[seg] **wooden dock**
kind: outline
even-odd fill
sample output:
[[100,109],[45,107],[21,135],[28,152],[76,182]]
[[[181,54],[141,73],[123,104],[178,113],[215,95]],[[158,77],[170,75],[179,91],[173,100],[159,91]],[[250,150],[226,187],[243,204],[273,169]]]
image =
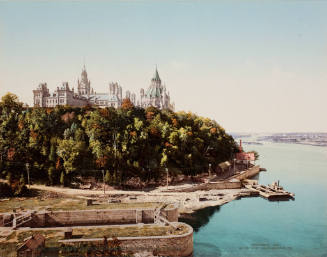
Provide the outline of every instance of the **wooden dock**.
[[247,188],[258,192],[261,196],[269,200],[283,200],[294,199],[295,194],[284,190],[283,187],[279,186],[279,183],[274,182],[272,185],[264,186],[266,185],[260,185],[255,182],[249,180],[245,180],[244,182],[243,180],[243,185]]

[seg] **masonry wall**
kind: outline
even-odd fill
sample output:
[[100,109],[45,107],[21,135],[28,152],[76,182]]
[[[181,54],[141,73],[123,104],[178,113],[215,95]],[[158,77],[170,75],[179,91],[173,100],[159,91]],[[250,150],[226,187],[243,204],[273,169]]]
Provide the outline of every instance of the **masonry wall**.
[[[65,211],[50,211],[32,212],[31,215],[32,220],[24,224],[24,227],[45,227],[89,225],[100,225],[121,224],[154,223],[154,209],[101,209],[99,210],[87,210]],[[169,208],[161,209],[161,215],[171,222],[178,222],[178,206],[174,204]],[[2,213],[0,216],[0,226],[4,226],[4,224],[13,220],[13,214]]]
[[[105,210],[90,210],[68,211],[39,212],[32,214],[32,220],[29,226],[34,227],[44,227],[67,226],[90,225],[99,225],[122,224],[131,224],[144,223],[146,224],[154,222],[154,209],[117,209],[109,210],[103,209]],[[169,209],[165,209],[161,211],[164,217],[169,221],[174,222],[178,221],[178,210],[177,206],[173,205],[173,207]]]
[[173,203],[175,204],[168,205],[172,207],[166,207],[166,208],[161,210],[161,215],[169,221],[172,222],[178,222],[179,213],[178,210],[178,205],[177,203]]
[[[118,237],[119,241],[121,242],[120,247],[125,251],[130,251],[134,253],[141,252],[149,252],[156,256],[169,256],[173,257],[178,256],[190,256],[193,252],[193,229],[188,225],[183,223],[183,225],[188,227],[188,232],[182,235],[161,236],[145,237]],[[85,242],[89,242],[101,244],[103,242],[103,238],[96,239],[92,239],[84,240]],[[70,244],[74,245],[74,240],[61,240],[59,241],[65,244]]]
[[[43,226],[50,227],[56,226],[85,225],[90,225],[113,224],[136,224],[137,218],[140,215],[137,215],[137,210],[116,210],[94,210],[72,211],[65,211],[47,212],[45,215],[45,225]],[[152,218],[147,216],[144,221],[142,217],[142,220],[138,222],[146,223]],[[36,213],[36,217],[41,221],[40,215]]]
[[12,224],[7,224],[11,222],[13,218],[13,214],[9,213],[1,213],[0,216],[0,225],[1,227],[6,225],[7,226],[11,225]]
[[241,173],[233,176],[232,178],[239,179],[237,180],[242,180],[253,177],[253,176],[257,175],[260,171],[260,166],[258,165],[253,167],[249,169],[248,169]]
[[190,256],[193,252],[193,231],[185,235],[179,236],[155,237],[141,237],[129,238],[123,239],[125,238],[119,238],[121,241],[121,248],[126,251],[139,252],[145,251],[152,252],[156,256]]
[[186,192],[194,192],[200,190],[211,190],[234,189],[238,189],[242,187],[242,185],[240,181],[238,179],[237,181],[233,181],[215,182],[204,183],[197,185],[193,186],[189,188],[180,189],[175,191]]

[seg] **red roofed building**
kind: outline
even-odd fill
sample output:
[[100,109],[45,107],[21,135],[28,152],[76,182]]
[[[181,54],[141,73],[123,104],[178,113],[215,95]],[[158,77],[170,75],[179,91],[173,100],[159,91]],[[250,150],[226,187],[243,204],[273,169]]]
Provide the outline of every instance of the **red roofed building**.
[[20,257],[35,257],[42,256],[42,252],[45,246],[45,237],[42,235],[38,233],[37,233],[28,238],[26,238],[24,243],[17,249],[17,256]]
[[244,152],[242,146],[242,142],[240,139],[240,144],[239,148],[240,152],[238,153],[236,153],[236,159],[239,161],[255,161],[255,156],[254,152]]
[[239,160],[255,161],[255,156],[253,152],[247,152],[249,153],[243,152],[239,153],[236,153],[236,159]]

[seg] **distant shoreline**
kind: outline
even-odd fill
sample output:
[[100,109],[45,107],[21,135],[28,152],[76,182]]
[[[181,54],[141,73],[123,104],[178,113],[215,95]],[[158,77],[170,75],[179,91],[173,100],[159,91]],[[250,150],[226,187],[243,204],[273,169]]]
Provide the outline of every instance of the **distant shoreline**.
[[327,133],[315,133],[314,132],[310,133],[262,133],[244,134],[231,133],[235,139],[239,139],[246,138],[246,141],[242,142],[245,144],[254,145],[261,145],[264,143],[262,142],[283,143],[296,144],[316,146],[327,147]]

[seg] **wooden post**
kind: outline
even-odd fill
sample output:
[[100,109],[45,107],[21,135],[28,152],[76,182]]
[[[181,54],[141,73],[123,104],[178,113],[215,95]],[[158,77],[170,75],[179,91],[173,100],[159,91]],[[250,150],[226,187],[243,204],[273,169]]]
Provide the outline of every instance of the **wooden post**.
[[105,183],[104,174],[104,170],[102,170],[103,178],[103,186],[104,196],[105,194]]
[[30,188],[30,181],[29,168],[29,163],[26,163],[26,167],[27,171],[28,180],[29,190]]

